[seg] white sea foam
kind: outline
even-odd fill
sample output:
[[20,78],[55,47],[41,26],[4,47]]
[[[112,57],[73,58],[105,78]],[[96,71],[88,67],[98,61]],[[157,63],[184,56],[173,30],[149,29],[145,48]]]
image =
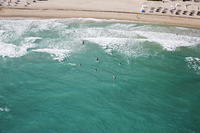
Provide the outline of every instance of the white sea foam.
[[129,28],[132,28],[136,26],[138,24],[127,24],[115,23],[117,24],[113,24],[107,28],[114,29],[116,29],[116,26],[118,30],[119,29],[123,30],[127,29],[132,30]]
[[5,30],[0,30],[0,36],[2,36],[5,32]]
[[114,50],[124,54],[128,56],[142,56],[140,55],[145,54],[140,51],[140,45],[137,45],[140,43],[147,40],[143,39],[139,39],[123,38],[116,38],[109,37],[105,38],[86,38],[84,39],[94,43],[99,44],[107,53],[112,55],[112,50]]
[[0,108],[0,111],[4,111],[4,108]]
[[88,22],[127,22],[132,23],[135,21],[125,20],[109,19],[104,19],[88,18],[68,18],[52,19],[48,19],[44,20],[46,19],[32,18],[27,18],[29,19],[20,17],[7,18],[2,18],[4,17],[0,18],[0,20],[5,22],[6,21],[11,21],[9,20],[14,21],[47,21],[45,20],[50,21],[56,21],[63,22],[61,21],[67,22],[65,21],[73,23],[76,22],[80,21],[78,22],[85,22],[83,23]]
[[1,29],[5,31],[3,35],[2,37],[1,35],[1,40],[15,40],[19,38],[25,33],[28,31],[29,31],[30,25],[32,21],[28,20],[22,20],[24,21],[18,20],[1,20],[0,23]]
[[39,37],[26,37],[24,43],[27,44],[34,44],[36,40],[41,40],[43,38]]
[[26,54],[27,54],[27,49],[30,48],[34,48],[35,46],[34,44],[26,45],[17,46],[13,44],[10,44],[0,43],[0,56],[4,57],[17,58],[22,56]]
[[39,39],[43,39],[39,37],[28,37],[23,40],[25,41],[23,41],[18,45],[20,46],[18,46],[14,44],[9,44],[1,42],[0,43],[0,56],[5,57],[16,58],[26,55],[28,53],[28,49],[31,48],[33,48],[37,46],[33,43],[37,40]]
[[57,31],[61,31],[67,27],[67,25],[65,25],[61,22],[55,19],[49,19],[47,20],[36,20],[31,23],[32,28],[31,29],[32,32],[37,32],[45,30],[51,30],[53,29]]
[[200,58],[194,57],[186,57],[185,60],[187,63],[188,68],[193,69],[197,71],[200,71]]
[[88,18],[68,18],[63,20],[67,21],[66,20],[72,23],[77,22],[83,22],[81,23],[90,22],[132,22],[134,21],[124,20],[110,19],[102,19]]
[[7,107],[3,108],[0,108],[0,109],[1,112],[6,111],[4,112],[8,112],[12,109],[7,108]]
[[176,27],[176,29],[183,30],[191,30],[189,28],[181,27]]
[[69,57],[71,52],[73,52],[71,50],[61,49],[34,49],[36,50],[32,50],[32,51],[44,53],[48,53],[52,55],[50,56],[52,56],[54,60],[62,61],[67,57]]
[[142,36],[144,36],[148,38],[148,41],[156,42],[160,44],[163,48],[169,51],[173,51],[180,47],[192,46],[196,45],[200,43],[200,38],[196,37],[187,36],[183,35],[178,35],[170,33],[162,33],[156,32],[140,31],[136,31],[136,33]]
[[76,64],[74,63],[67,63],[72,66],[76,66]]
[[6,107],[5,109],[4,107],[4,111],[7,112],[8,112],[12,109],[10,109]]

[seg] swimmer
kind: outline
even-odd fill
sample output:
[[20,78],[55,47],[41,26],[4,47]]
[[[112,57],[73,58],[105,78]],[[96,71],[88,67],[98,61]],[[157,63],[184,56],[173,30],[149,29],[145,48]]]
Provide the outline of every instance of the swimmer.
[[95,69],[96,73],[98,70],[99,69]]
[[122,64],[123,63],[119,63],[120,67]]
[[82,64],[79,64],[80,67]]
[[116,79],[116,76],[113,76],[113,79]]
[[84,44],[84,41],[82,41],[82,44]]
[[97,57],[96,62],[99,62],[99,59]]

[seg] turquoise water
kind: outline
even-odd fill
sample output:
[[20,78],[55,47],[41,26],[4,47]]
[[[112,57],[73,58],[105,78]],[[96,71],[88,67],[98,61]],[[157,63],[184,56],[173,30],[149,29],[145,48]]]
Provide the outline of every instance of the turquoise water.
[[138,24],[126,21],[108,20],[86,19],[28,19],[17,18],[13,19],[4,18],[0,20],[0,133],[112,133],[200,133],[200,30],[178,27]]

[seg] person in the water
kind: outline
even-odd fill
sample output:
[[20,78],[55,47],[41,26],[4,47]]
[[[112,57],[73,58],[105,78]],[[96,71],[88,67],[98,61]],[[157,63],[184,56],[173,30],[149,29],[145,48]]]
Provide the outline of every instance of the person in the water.
[[98,70],[99,69],[95,69],[96,73]]
[[97,57],[96,62],[99,62],[99,59]]
[[120,67],[122,64],[123,63],[119,63]]
[[85,44],[84,40],[82,40],[82,44]]
[[113,76],[113,79],[116,79],[116,76]]

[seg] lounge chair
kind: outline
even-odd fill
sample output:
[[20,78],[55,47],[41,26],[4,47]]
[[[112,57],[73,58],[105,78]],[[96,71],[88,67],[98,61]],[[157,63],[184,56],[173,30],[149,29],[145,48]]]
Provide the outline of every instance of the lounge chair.
[[171,5],[170,10],[171,14],[173,14],[176,9],[176,7],[172,6]]
[[3,3],[5,2],[0,2],[0,6],[3,6]]
[[187,15],[188,11],[184,10],[186,11],[182,11],[184,12],[181,14],[186,15]]
[[180,7],[182,6],[178,3],[176,3],[175,5],[176,7]]
[[163,7],[158,7],[156,10],[156,12],[160,12],[160,11],[162,8]]
[[155,8],[156,7],[151,7],[150,11],[148,12],[152,13],[153,13],[153,12]]
[[181,10],[179,10],[174,14],[179,15],[180,15]]
[[172,9],[170,11],[172,15],[174,12],[174,10]]
[[165,8],[162,12],[162,13],[166,13],[168,10],[168,8]]
[[200,11],[198,11],[197,14],[197,16],[200,16]]
[[192,16],[195,14],[195,10],[192,10],[189,15]]
[[186,7],[187,10],[189,5],[190,7],[191,5],[191,4],[187,4]]

